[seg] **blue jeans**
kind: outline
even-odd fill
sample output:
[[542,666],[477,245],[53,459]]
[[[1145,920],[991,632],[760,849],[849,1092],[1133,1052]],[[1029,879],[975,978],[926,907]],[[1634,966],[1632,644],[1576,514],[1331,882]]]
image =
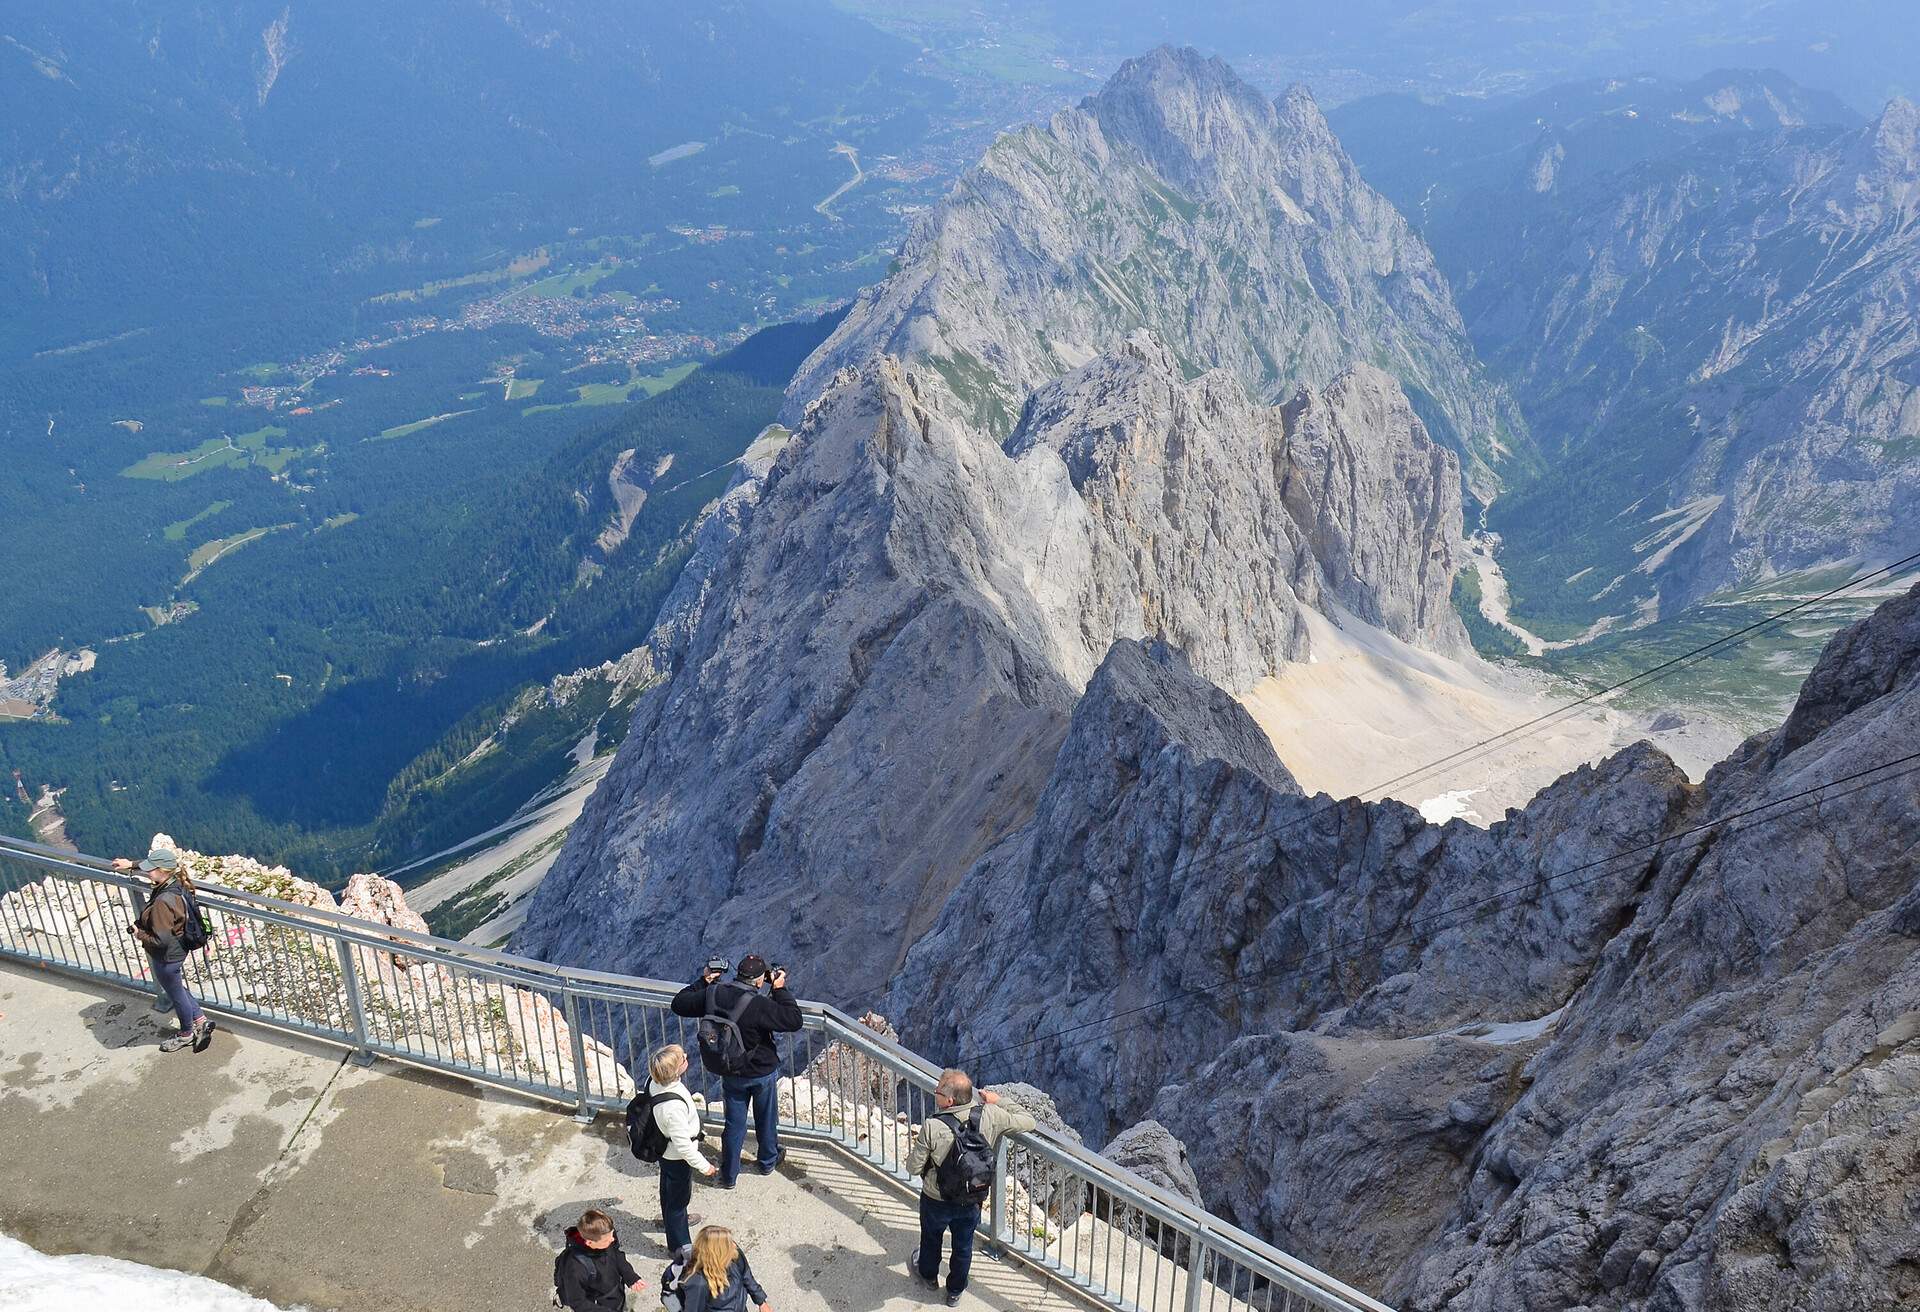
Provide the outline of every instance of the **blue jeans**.
[[202,1011],[185,984],[182,975],[184,962],[167,962],[160,955],[149,954],[155,977],[173,1005],[182,1030],[191,1029],[202,1017]]
[[946,1287],[950,1294],[959,1294],[966,1288],[973,1254],[975,1235],[981,1216],[980,1204],[937,1200],[922,1193],[919,1201],[921,1234],[918,1272],[926,1280],[933,1281],[938,1274],[943,1242],[947,1234],[951,1233],[953,1245]]
[[777,1127],[778,1102],[777,1087],[778,1070],[761,1077],[725,1077],[722,1081],[725,1120],[718,1173],[723,1183],[736,1180],[747,1131],[748,1109],[751,1104],[758,1153],[757,1162],[762,1171],[771,1171],[777,1163],[779,1150]]
[[660,1164],[660,1199],[667,1246],[674,1255],[691,1244],[688,1210],[692,1194],[692,1167],[690,1163],[673,1159],[663,1159]]

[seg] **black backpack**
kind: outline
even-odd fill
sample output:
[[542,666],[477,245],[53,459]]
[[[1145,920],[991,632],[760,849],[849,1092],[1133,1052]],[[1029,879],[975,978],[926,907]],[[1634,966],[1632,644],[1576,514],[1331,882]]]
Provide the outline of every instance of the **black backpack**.
[[658,1163],[663,1160],[670,1139],[659,1124],[655,1109],[665,1102],[679,1099],[679,1094],[671,1091],[655,1094],[650,1097],[643,1090],[630,1100],[625,1112],[625,1122],[630,1148],[635,1158],[644,1163]]
[[[178,937],[183,950],[187,952],[199,951],[207,946],[211,936],[210,926],[192,891],[183,884],[176,890],[182,898],[185,910],[184,924]],[[166,895],[164,891],[156,896]]]
[[990,1196],[995,1176],[995,1152],[980,1128],[984,1108],[975,1106],[964,1123],[949,1113],[940,1113],[938,1118],[946,1121],[954,1130],[954,1141],[946,1157],[937,1164],[935,1180],[943,1201],[981,1203]]
[[718,1006],[720,984],[708,988],[706,1011],[699,1023],[697,1042],[705,1069],[716,1076],[735,1077],[747,1074],[748,1050],[739,1023],[758,993],[741,985],[730,985],[741,994],[735,1004],[723,1011]]

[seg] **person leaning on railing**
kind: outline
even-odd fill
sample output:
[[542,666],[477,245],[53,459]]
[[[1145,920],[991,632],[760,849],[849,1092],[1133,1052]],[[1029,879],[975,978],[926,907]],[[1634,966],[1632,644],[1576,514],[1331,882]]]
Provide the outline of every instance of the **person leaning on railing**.
[[[205,1051],[216,1027],[187,988],[182,975],[187,951],[182,939],[189,922],[191,882],[179,863],[177,852],[156,846],[136,866],[153,881],[155,888],[144,910],[129,928],[148,954],[152,970],[173,1005],[181,1030],[163,1039],[160,1050],[172,1053],[190,1045],[195,1052]],[[112,862],[115,871],[132,871],[137,863],[121,857]]]
[[1006,1134],[1034,1131],[1037,1122],[1030,1116],[999,1106],[998,1094],[982,1090],[976,1099],[971,1077],[955,1068],[944,1071],[934,1093],[938,1111],[923,1122],[905,1163],[908,1176],[922,1180],[920,1203],[921,1242],[909,1261],[917,1278],[930,1289],[940,1289],[939,1267],[943,1243],[949,1232],[953,1242],[946,1288],[946,1305],[957,1306],[967,1285],[982,1199],[991,1180],[996,1144]]

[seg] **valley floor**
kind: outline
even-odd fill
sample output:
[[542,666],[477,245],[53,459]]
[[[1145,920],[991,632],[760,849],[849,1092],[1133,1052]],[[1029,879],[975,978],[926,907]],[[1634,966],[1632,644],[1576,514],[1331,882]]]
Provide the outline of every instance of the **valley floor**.
[[1641,739],[1652,740],[1696,780],[1745,736],[1732,724],[1692,713],[1659,718],[1593,704],[1473,751],[1475,744],[1540,718],[1586,691],[1541,675],[1491,665],[1476,658],[1457,661],[1420,651],[1349,617],[1340,626],[1308,611],[1315,656],[1263,681],[1241,699],[1304,790],[1340,796],[1391,797],[1419,806],[1430,820],[1458,816],[1486,826],[1563,774]]
[[612,751],[592,755],[590,744],[583,744],[570,773],[550,790],[534,798],[511,820],[457,847],[388,873],[408,889],[408,903],[425,917],[436,932],[484,947],[502,945],[524,919],[527,900],[554,862],[572,826],[613,760]]

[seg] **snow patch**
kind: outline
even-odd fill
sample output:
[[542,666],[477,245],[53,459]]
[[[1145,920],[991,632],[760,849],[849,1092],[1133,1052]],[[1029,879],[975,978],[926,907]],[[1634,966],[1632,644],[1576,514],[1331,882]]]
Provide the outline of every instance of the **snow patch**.
[[1484,1043],[1506,1045],[1528,1042],[1542,1037],[1556,1025],[1565,1008],[1560,1008],[1534,1020],[1513,1022],[1474,1022],[1446,1032],[1438,1037],[1459,1037],[1472,1038]]
[[1433,824],[1443,824],[1449,820],[1457,818],[1476,820],[1480,818],[1477,813],[1469,807],[1468,801],[1479,789],[1461,789],[1446,792],[1420,802],[1417,808],[1424,820]]
[[12,1312],[281,1312],[278,1306],[202,1276],[154,1268],[114,1258],[89,1255],[49,1256],[4,1235],[0,1235],[0,1306]]

